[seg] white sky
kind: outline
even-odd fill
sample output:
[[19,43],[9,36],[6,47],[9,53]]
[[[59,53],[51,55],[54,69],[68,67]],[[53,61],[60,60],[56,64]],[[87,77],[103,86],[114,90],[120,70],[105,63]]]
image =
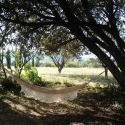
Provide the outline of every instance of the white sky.
[[89,55],[84,55],[81,57],[86,58],[95,58],[97,57],[93,54]]

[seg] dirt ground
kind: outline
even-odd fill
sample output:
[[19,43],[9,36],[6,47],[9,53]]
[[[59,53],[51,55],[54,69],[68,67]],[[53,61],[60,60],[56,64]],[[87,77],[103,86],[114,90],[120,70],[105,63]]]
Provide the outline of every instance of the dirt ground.
[[[66,102],[67,103],[53,103],[49,104],[40,102],[36,100],[29,98],[24,97],[26,96],[20,95],[21,96],[14,95],[10,93],[6,94],[0,94],[0,125],[125,125],[125,109],[122,104],[115,100],[117,97],[113,95],[112,94],[109,98],[109,93],[107,94],[106,92],[102,91],[101,92],[94,88],[87,88],[80,91],[77,98],[75,100]],[[123,98],[123,102],[124,100],[125,98]]]

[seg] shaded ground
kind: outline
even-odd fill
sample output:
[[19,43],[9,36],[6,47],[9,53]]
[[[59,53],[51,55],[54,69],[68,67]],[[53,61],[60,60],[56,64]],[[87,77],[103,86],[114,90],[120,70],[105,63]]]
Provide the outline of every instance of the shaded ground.
[[54,103],[50,104],[42,103],[33,99],[29,99],[24,96],[17,96],[10,93],[4,94],[0,94],[0,125],[125,125],[125,110],[124,106],[125,102],[125,98],[124,93],[117,92],[116,90],[112,89],[88,88],[87,88],[83,90],[78,94],[78,98],[73,101],[71,101],[64,103]]

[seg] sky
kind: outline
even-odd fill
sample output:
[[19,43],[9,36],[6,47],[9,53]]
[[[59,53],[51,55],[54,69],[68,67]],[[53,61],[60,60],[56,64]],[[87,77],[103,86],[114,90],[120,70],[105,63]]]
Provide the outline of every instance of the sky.
[[95,58],[97,57],[93,54],[89,55],[83,55],[82,58]]
[[[82,56],[82,60],[85,61],[90,58],[98,58],[93,54],[89,55],[84,55]],[[52,62],[52,61],[49,57],[46,57],[42,60],[40,61],[44,63],[47,62]],[[11,61],[14,61],[14,58],[12,56]],[[4,57],[4,63],[6,63],[6,59]]]

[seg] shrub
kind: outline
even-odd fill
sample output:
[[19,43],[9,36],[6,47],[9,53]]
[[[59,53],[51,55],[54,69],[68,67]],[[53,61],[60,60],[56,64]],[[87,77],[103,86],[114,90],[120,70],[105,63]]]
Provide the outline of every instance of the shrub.
[[2,78],[0,81],[1,86],[2,88],[2,92],[7,93],[5,92],[9,91],[15,94],[19,94],[21,89],[21,86],[15,81],[13,81],[11,77],[7,77],[9,78]]
[[66,81],[63,81],[64,86],[67,87],[71,87],[75,85]]
[[53,82],[47,81],[42,80],[42,78],[38,76],[38,72],[36,68],[34,67],[32,67],[28,65],[24,67],[24,74],[21,74],[20,76],[21,78],[31,82],[36,85],[43,87],[51,88],[60,87],[70,87],[74,85],[70,83],[69,83],[66,81],[65,81],[62,83],[57,81]]
[[43,63],[39,66],[44,67],[54,67],[56,66],[52,63],[46,62],[47,63]]
[[24,74],[21,74],[20,77],[31,82],[33,82],[33,84],[37,84],[37,81],[38,83],[41,82],[41,77],[38,76],[38,72],[36,68],[34,67],[32,67],[28,65],[24,67]]
[[78,65],[77,64],[73,62],[70,62],[66,64],[66,67],[78,67]]

